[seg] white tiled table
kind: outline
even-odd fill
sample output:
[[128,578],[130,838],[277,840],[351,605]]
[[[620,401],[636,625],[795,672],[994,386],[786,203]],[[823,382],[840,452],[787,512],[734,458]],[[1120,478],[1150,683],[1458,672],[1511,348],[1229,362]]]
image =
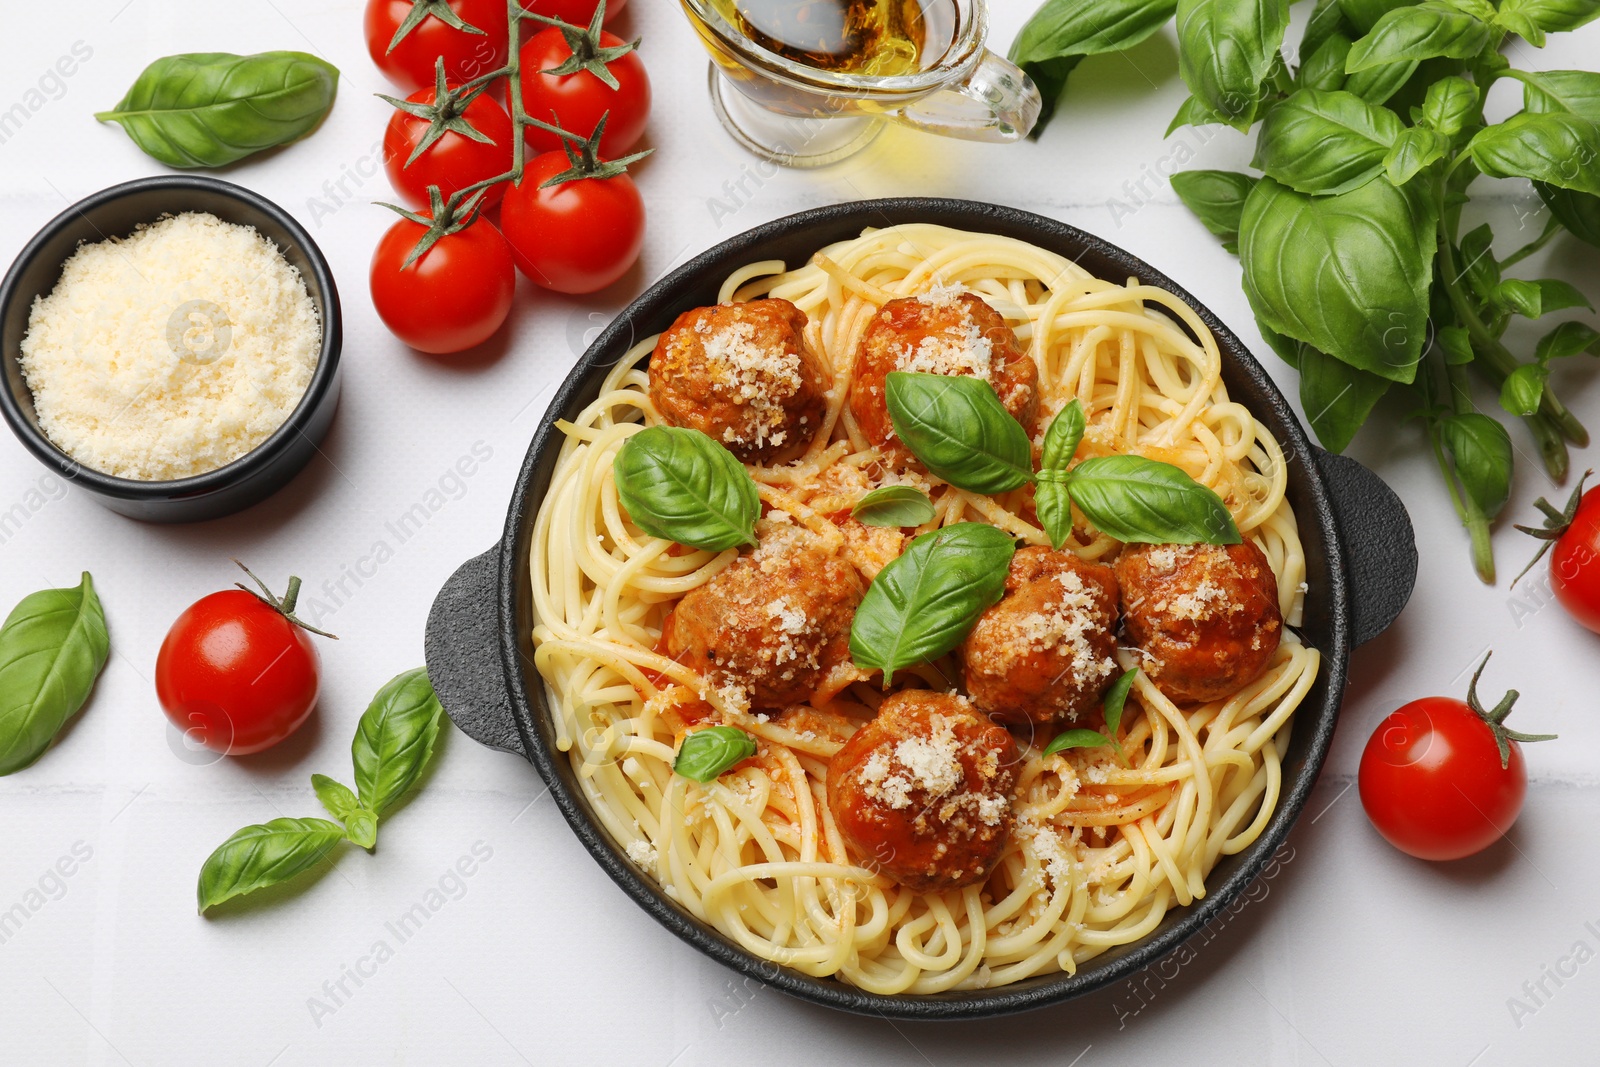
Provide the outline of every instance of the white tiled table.
[[[837,1015],[746,983],[685,947],[627,902],[572,838],[528,765],[451,735],[424,792],[385,826],[377,856],[352,851],[306,892],[211,921],[195,916],[194,877],[207,852],[241,824],[317,812],[308,774],[349,775],[348,738],[368,698],[389,676],[420,662],[424,619],[434,593],[459,563],[497,539],[515,471],[552,390],[591,334],[649,280],[681,259],[758,222],[821,203],[901,193],[962,196],[1026,207],[1097,232],[1157,264],[1205,301],[1288,378],[1258,342],[1236,267],[1158,178],[1178,165],[1242,167],[1249,148],[1236,134],[1160,136],[1182,95],[1170,36],[1080,67],[1060,119],[1035,146],[970,146],[891,130],[865,155],[825,172],[771,174],[725,139],[706,106],[703,56],[669,0],[630,3],[657,94],[649,137],[658,154],[636,172],[651,214],[642,267],[608,293],[576,301],[524,289],[495,355],[465,369],[420,358],[394,342],[371,312],[367,260],[389,214],[368,204],[389,194],[375,163],[387,109],[361,41],[358,0],[80,0],[8,10],[0,111],[24,105],[0,139],[0,250],[7,258],[66,204],[111,183],[159,171],[117,131],[93,123],[151,58],[180,51],[314,49],[344,71],[337,109],[314,138],[227,174],[283,204],[311,228],[339,275],[346,319],[344,404],[321,459],[271,502],[230,520],[181,529],[137,525],[53,484],[9,435],[0,440],[0,513],[23,502],[26,520],[0,530],[0,606],[92,569],[107,605],[116,652],[88,710],[38,765],[0,781],[0,912],[22,902],[29,916],[0,943],[0,1061],[9,1064],[555,1064],[928,1063],[1148,1064],[1170,1062],[1501,1064],[1594,1062],[1594,1002],[1600,994],[1600,862],[1596,640],[1528,592],[1482,587],[1471,577],[1462,535],[1417,439],[1393,411],[1353,449],[1409,501],[1423,553],[1416,596],[1392,632],[1356,656],[1340,734],[1322,781],[1275,874],[1184,963],[1058,1009],[981,1024],[919,1026]],[[1350,787],[1362,743],[1380,717],[1412,695],[1459,692],[1477,655],[1496,648],[1488,686],[1522,688],[1521,728],[1559,730],[1561,741],[1532,747],[1529,807],[1510,840],[1452,867],[1413,863],[1375,838]],[[233,581],[232,554],[278,583],[298,572],[342,641],[325,647],[326,687],[319,715],[286,746],[258,757],[206,765],[173,746],[149,679],[160,638],[184,605]],[[1519,60],[1547,67],[1596,66],[1600,26]],[[1547,253],[1565,275],[1600,297],[1596,251],[1567,240]],[[1590,363],[1559,372],[1579,414],[1600,428],[1600,387]],[[1531,191],[1502,182],[1492,213],[1510,249]],[[1504,523],[1494,537],[1504,571],[1520,564],[1529,545]],[[1509,513],[1524,517],[1548,484],[1526,467]],[[1008,42],[1029,4],[997,0],[996,39]],[[421,502],[429,521],[402,539],[389,524]],[[393,557],[359,583],[350,576],[383,541]],[[61,83],[39,78],[74,51],[89,56]],[[489,458],[458,484],[446,472],[475,449]],[[421,902],[430,917],[401,929],[399,918]]]

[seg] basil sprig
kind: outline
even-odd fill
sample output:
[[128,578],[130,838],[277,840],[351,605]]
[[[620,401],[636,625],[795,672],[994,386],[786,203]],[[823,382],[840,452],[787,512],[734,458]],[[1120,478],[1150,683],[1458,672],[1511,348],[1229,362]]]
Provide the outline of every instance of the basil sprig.
[[657,425],[630,436],[614,459],[613,470],[619,496],[632,521],[650,535],[704,550],[718,551],[756,543],[754,528],[760,512],[759,492],[748,471],[726,448],[699,430]]
[[0,775],[8,775],[31,764],[44,752],[67,721],[82,708],[109,656],[109,640],[104,613],[87,571],[76,589],[48,589],[23,598],[0,628]]
[[723,773],[738,763],[756,754],[757,744],[753,737],[739,729],[727,726],[715,726],[689,733],[685,738],[674,761],[673,770],[678,775],[703,783],[714,781]]
[[379,691],[359,722],[352,749],[357,790],[319,773],[310,776],[315,793],[326,810],[344,825],[319,818],[281,818],[239,830],[214,851],[201,867],[197,892],[201,912],[230,898],[287,881],[314,868],[344,839],[370,851],[376,843],[379,822],[418,781],[430,760],[446,717],[423,668],[399,674]]
[[1064,731],[1056,736],[1045,749],[1042,755],[1049,756],[1065,750],[1076,748],[1112,747],[1121,755],[1122,751],[1117,735],[1126,700],[1139,673],[1139,668],[1134,668],[1121,675],[1112,685],[1104,697],[1103,704],[1106,733],[1084,728],[1077,728]]
[[302,52],[276,51],[247,56],[219,53],[181,54],[158,59],[147,67],[114,109],[94,115],[99,121],[120,123],[131,139],[148,155],[173,168],[217,168],[264,150],[294,141],[314,131],[332,107],[340,71],[322,59]]
[[850,634],[850,650],[857,667],[883,670],[885,687],[892,683],[895,670],[935,660],[951,651],[964,638],[982,612],[1000,599],[1015,546],[1011,536],[989,524],[967,522],[919,535],[876,576],[855,613]]
[[895,371],[886,376],[886,403],[896,435],[933,474],[960,489],[983,494],[995,494],[1017,488],[1032,480],[1031,449],[1026,431],[1003,405],[990,382],[974,376]]
[[881,527],[915,527],[931,521],[938,512],[928,495],[915,487],[903,485],[892,485],[874,489],[861,498],[852,509],[852,516],[865,525]]
[[1242,539],[1232,516],[1216,493],[1173,465],[1133,455],[1092,457],[1067,468],[1084,431],[1085,418],[1076,398],[1057,415],[1046,433],[1035,501],[1038,519],[1058,551],[1071,535],[1073,504],[1101,531],[1122,542],[1237,544]]

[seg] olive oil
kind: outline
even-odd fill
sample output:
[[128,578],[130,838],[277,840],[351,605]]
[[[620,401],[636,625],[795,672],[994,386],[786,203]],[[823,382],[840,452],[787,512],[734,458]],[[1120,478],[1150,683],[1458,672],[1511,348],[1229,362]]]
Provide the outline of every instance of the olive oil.
[[914,73],[938,60],[949,43],[949,28],[953,23],[951,0],[712,0],[722,15],[754,43],[795,63],[829,72],[873,76],[894,76]]

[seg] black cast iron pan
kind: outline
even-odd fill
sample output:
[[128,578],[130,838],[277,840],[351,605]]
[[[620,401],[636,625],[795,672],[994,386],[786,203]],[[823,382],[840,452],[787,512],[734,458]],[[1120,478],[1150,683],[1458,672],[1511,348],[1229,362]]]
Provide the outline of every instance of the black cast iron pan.
[[[949,1019],[993,1016],[1043,1007],[1122,979],[1163,957],[1217,916],[1259,873],[1285,839],[1315,783],[1334,733],[1351,648],[1380,634],[1405,606],[1415,580],[1417,556],[1412,526],[1401,502],[1380,479],[1358,463],[1312,446],[1275,385],[1235,335],[1164,274],[1130,254],[1071,226],[1006,206],[932,198],[898,198],[820,207],[767,223],[717,246],[673,271],[627,308],[586,351],[551,405],[521,469],[500,544],[463,565],[439,594],[428,621],[426,647],[428,671],[448,713],[463,731],[488,746],[522,755],[538,770],[573,830],[597,861],[635,903],[692,946],[736,970],[805,1000],[853,1012],[893,1018]],[[872,228],[916,221],[1020,238],[1068,257],[1097,275],[1120,283],[1130,276],[1171,291],[1195,308],[1222,348],[1225,385],[1282,444],[1290,468],[1288,497],[1300,521],[1309,575],[1302,638],[1324,654],[1321,673],[1295,717],[1279,805],[1265,831],[1247,850],[1222,860],[1208,877],[1206,898],[1170,913],[1149,937],[1092,959],[1073,976],[1047,975],[1000,988],[923,996],[871,994],[835,980],[814,978],[753,956],[682,909],[626,858],[592,815],[566,756],[555,748],[545,689],[533,666],[529,553],[531,532],[562,442],[554,420],[574,417],[596,396],[604,375],[637,339],[664,330],[681,311],[715,302],[721,281],[741,264],[774,257],[798,267],[820,248]]]

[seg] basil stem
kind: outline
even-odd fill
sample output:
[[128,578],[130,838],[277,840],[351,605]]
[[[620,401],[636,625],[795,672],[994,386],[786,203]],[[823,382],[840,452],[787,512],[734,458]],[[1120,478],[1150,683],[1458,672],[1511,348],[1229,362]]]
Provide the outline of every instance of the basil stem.
[[91,576],[84,572],[79,588],[45,590],[23,598],[0,628],[0,775],[8,775],[31,764],[45,751],[66,722],[82,708],[109,656],[109,640],[103,609],[94,589]]

